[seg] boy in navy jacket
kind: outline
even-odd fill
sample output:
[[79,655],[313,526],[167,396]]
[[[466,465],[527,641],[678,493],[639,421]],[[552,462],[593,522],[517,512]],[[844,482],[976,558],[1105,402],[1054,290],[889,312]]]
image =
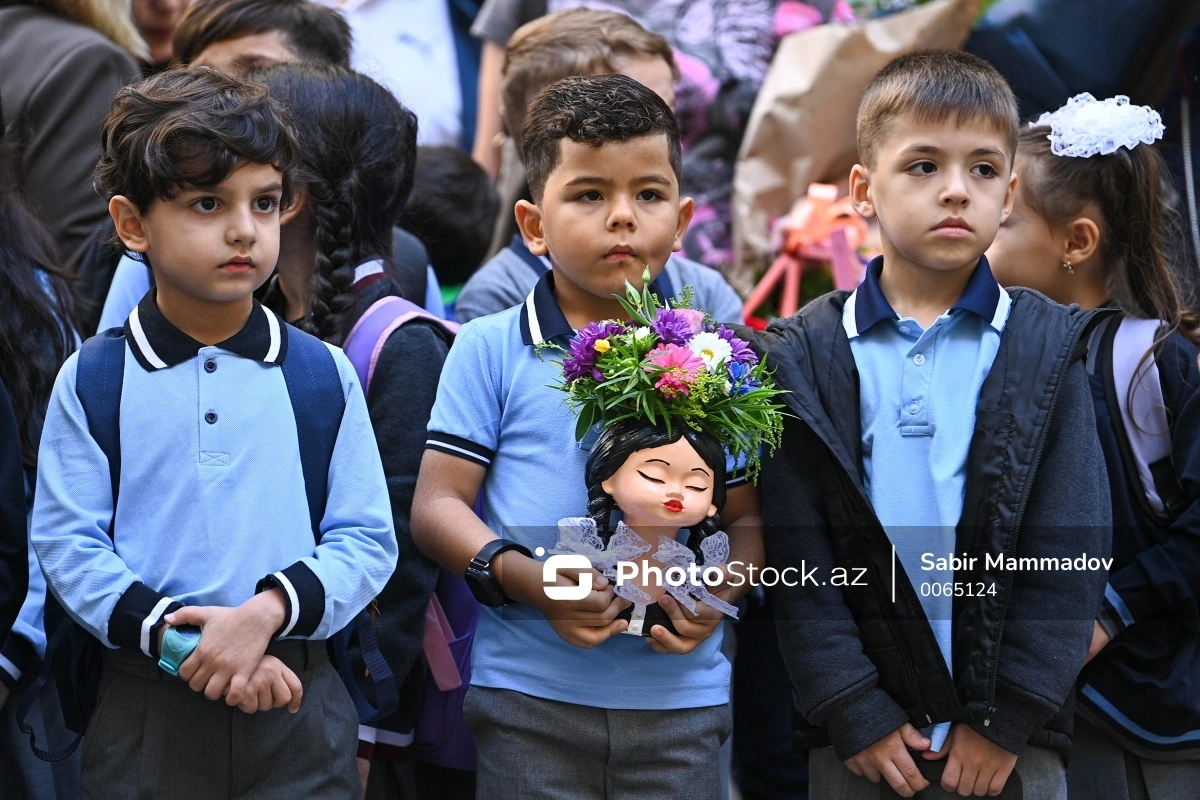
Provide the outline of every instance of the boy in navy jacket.
[[[396,545],[387,490],[364,399],[351,366],[338,349],[328,347],[346,405],[328,466],[326,505],[318,527],[310,521],[300,437],[284,363],[328,348],[285,324],[251,297],[273,269],[278,255],[280,209],[288,204],[296,142],[264,88],[206,69],[165,72],[119,93],[104,125],[97,179],[124,247],[146,256],[157,283],[124,323],[125,353],[119,416],[119,491],[114,494],[109,461],[89,426],[75,354],[63,365],[52,396],[41,443],[32,538],[51,590],[70,616],[105,645],[98,703],[82,745],[82,788],[84,797],[347,797],[361,791],[354,759],[358,716],[328,657],[324,640],[348,625],[381,589],[396,564]],[[191,652],[164,646],[174,627],[199,626],[200,642]]]
[[1112,514],[1079,342],[1090,316],[1069,311],[1028,290],[1001,291],[983,255],[1013,203],[1017,107],[1010,90],[991,66],[964,53],[926,51],[895,59],[867,87],[858,114],[859,163],[851,173],[851,196],[858,212],[879,220],[884,255],[872,262],[858,291],[830,294],[768,329],[762,338],[794,418],[787,421],[782,451],[763,472],[763,507],[769,560],[777,567],[800,565],[811,579],[775,589],[780,644],[795,686],[802,746],[811,749],[811,792],[820,798],[877,798],[881,779],[902,796],[997,795],[1011,779],[1031,798],[1066,798],[1063,757],[1069,748],[1069,696],[1086,654],[1106,575]]

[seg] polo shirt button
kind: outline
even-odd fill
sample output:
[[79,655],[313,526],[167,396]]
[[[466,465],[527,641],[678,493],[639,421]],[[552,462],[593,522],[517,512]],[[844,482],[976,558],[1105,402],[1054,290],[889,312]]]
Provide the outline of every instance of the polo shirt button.
[[209,373],[214,373],[217,369],[217,365],[215,361],[211,359],[205,361],[204,365],[204,369]]
[[919,409],[919,402],[913,401],[908,405],[907,409],[910,414],[915,414]]
[[218,418],[217,413],[210,411],[205,414],[204,419],[209,424],[215,424]]
[[910,331],[909,327],[905,325],[901,325],[899,329],[901,333],[906,334],[908,334]]
[[924,364],[927,358],[923,354],[919,354],[915,355],[913,360],[916,365],[920,366]]

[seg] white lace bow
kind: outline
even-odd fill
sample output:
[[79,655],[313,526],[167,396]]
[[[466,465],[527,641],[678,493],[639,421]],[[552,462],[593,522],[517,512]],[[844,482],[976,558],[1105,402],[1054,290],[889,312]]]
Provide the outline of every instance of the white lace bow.
[[1064,106],[1053,112],[1044,113],[1030,126],[1049,126],[1052,152],[1059,156],[1088,157],[1097,154],[1110,154],[1123,146],[1130,150],[1140,143],[1151,144],[1162,136],[1165,129],[1159,113],[1148,106],[1131,105],[1127,96],[1119,95],[1098,102],[1089,92],[1071,98]]

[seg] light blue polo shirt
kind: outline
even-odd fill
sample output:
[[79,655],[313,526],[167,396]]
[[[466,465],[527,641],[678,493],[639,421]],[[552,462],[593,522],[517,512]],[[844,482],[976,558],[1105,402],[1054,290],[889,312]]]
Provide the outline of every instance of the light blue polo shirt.
[[[899,318],[878,286],[884,258],[878,257],[869,264],[863,283],[846,301],[842,319],[859,376],[860,410],[864,480],[874,508],[918,594],[948,667],[952,670],[951,647],[953,597],[922,591],[922,585],[954,581],[954,571],[923,570],[921,556],[927,552],[943,558],[955,551],[955,532],[963,512],[967,456],[974,429],[979,391],[994,361],[1012,301],[993,278],[986,257],[981,257],[959,300],[926,330],[912,317]],[[941,722],[925,731],[938,750],[949,730],[949,722]]]
[[[576,416],[565,403],[566,394],[550,387],[561,380],[560,355],[536,346],[551,342],[566,347],[574,333],[554,298],[552,271],[542,276],[523,304],[467,323],[460,331],[446,361],[431,416],[427,447],[486,466],[485,488],[487,523],[497,535],[519,542],[534,552],[539,546],[549,551],[558,541],[557,520],[586,515],[588,497],[583,473],[588,454],[575,440]],[[617,635],[592,650],[579,648],[562,641],[539,611],[520,603],[497,609],[484,607],[473,643],[472,684],[518,691],[532,696],[594,707],[618,709],[674,709],[719,705],[729,701],[730,664],[721,651],[722,627],[687,656],[656,654],[640,636]]]

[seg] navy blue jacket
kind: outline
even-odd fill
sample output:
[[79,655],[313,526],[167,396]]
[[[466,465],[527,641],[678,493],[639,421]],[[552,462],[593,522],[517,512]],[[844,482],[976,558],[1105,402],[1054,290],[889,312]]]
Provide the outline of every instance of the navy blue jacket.
[[[1081,337],[1094,314],[1072,313],[1032,291],[1017,288],[995,361],[976,402],[976,423],[968,454],[966,492],[955,551],[976,557],[975,565],[955,572],[962,585],[997,587],[995,592],[955,598],[951,677],[909,575],[891,558],[891,544],[863,485],[857,368],[841,321],[846,291],[815,300],[791,318],[774,323],[757,340],[768,355],[788,409],[782,448],[764,465],[762,503],[768,559],[775,568],[804,564],[822,584],[775,588],[773,595],[781,650],[792,679],[798,709],[797,746],[807,748],[831,744],[840,760],[849,758],[909,721],[919,728],[942,719],[963,722],[994,743],[1016,754],[1027,743],[1069,752],[1072,690],[1087,651],[1107,572],[989,568],[988,557],[1053,558],[1108,555],[1111,519],[1108,489],[1084,367]],[[856,585],[834,586],[836,568],[841,566]]]

